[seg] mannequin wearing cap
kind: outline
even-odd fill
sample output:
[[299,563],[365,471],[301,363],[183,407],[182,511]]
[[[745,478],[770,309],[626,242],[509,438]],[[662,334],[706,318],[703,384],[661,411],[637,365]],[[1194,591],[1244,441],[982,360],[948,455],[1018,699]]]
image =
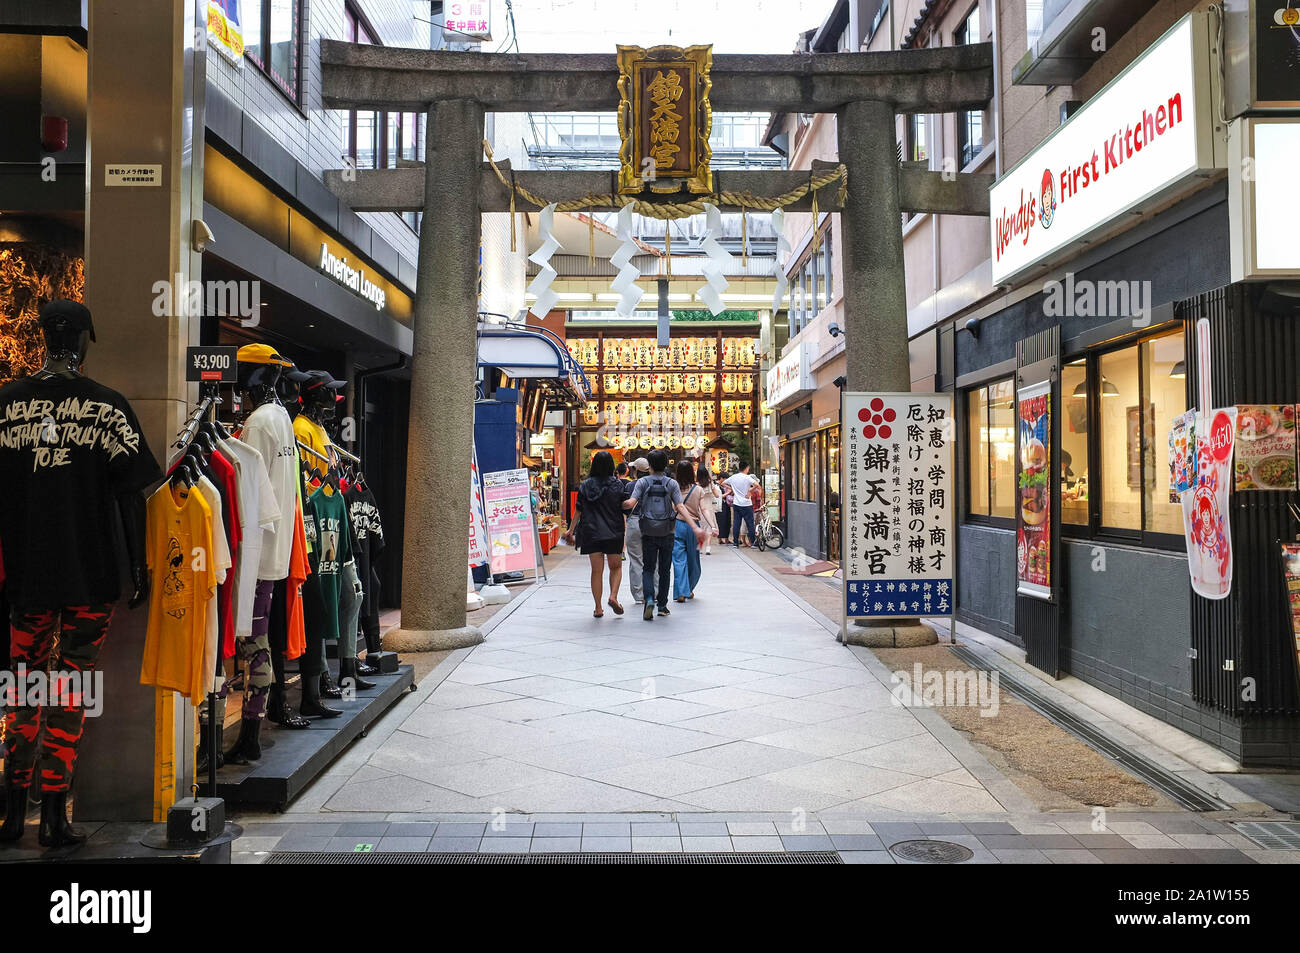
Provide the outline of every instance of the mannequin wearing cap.
[[318,370],[306,371],[307,379],[301,386],[302,409],[293,422],[296,439],[315,452],[327,457],[332,465],[336,462],[336,455],[331,452],[332,444],[329,433],[336,420],[336,406],[339,397],[337,390],[345,385],[327,372]]
[[[33,376],[0,387],[0,520],[6,593],[11,604],[10,664],[44,672],[57,644],[56,682],[66,690],[92,675],[121,591],[115,534],[119,513],[125,534],[133,592],[128,605],[133,609],[147,600],[149,587],[145,553],[145,489],[162,476],[129,403],[124,396],[82,375],[82,366],[95,335],[89,310],[76,301],[56,300],[42,306],[40,318],[46,349],[44,367]],[[39,842],[45,846],[79,845],[86,838],[67,821],[66,804],[86,716],[79,693],[49,703],[13,706],[5,714],[5,812],[0,841],[15,841],[22,837],[30,785],[36,780],[42,791]]]

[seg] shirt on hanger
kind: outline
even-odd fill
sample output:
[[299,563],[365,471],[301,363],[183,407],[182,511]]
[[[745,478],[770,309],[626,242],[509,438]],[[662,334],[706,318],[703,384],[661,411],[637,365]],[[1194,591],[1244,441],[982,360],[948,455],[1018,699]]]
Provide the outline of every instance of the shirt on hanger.
[[232,653],[222,644],[221,654],[218,658],[219,634],[223,633],[221,627],[229,616],[220,609],[222,586],[229,581],[229,572],[233,562],[221,509],[222,499],[216,486],[206,477],[201,477],[196,487],[211,511],[211,549],[204,555],[215,563],[217,586],[208,603],[204,646],[202,659],[206,693],[208,685],[219,685],[217,672],[219,660],[229,657]]
[[[293,430],[296,439],[311,450],[325,458],[332,465],[337,462],[337,456],[332,450],[333,444],[323,427],[300,412],[293,420]],[[322,470],[327,468],[326,461],[308,457],[308,464]]]
[[245,637],[252,635],[253,605],[261,554],[266,538],[274,534],[282,516],[261,453],[241,439],[222,440],[222,449],[229,452],[238,470],[242,543],[235,569],[235,635]]
[[342,565],[353,560],[345,506],[341,495],[323,487],[312,494],[305,503],[304,522],[306,539],[312,547],[310,561],[311,574],[304,588],[305,609],[313,637],[337,639],[339,635],[338,605]]
[[286,592],[287,633],[285,657],[292,661],[305,653],[306,644],[302,591],[305,583],[310,574],[309,557],[306,544],[303,515],[301,509],[294,508],[295,532]]
[[349,524],[353,532],[354,552],[358,574],[364,590],[362,613],[362,618],[368,618],[377,607],[378,594],[373,583],[372,564],[384,548],[383,526],[376,500],[368,484],[352,484],[344,494],[344,499],[348,509]]
[[114,538],[119,522],[116,498],[142,491],[162,475],[127,398],[89,379],[55,377],[19,379],[0,388],[0,532],[4,542],[6,588],[11,604],[22,609],[46,609],[117,601],[121,575]]
[[[282,406],[273,402],[259,406],[248,416],[239,438],[261,454],[279,511],[283,516],[290,514],[297,505],[299,476],[298,457],[293,428],[288,414]],[[256,576],[257,580],[281,580],[287,578],[293,539],[293,522],[282,518],[273,529],[264,535]]]
[[208,615],[218,581],[218,559],[211,557],[220,534],[214,532],[212,511],[198,488],[173,487],[167,482],[147,502],[146,557],[152,581],[147,629],[140,676],[141,683],[179,692],[196,704],[211,682],[213,672],[205,668],[204,659],[208,638]]

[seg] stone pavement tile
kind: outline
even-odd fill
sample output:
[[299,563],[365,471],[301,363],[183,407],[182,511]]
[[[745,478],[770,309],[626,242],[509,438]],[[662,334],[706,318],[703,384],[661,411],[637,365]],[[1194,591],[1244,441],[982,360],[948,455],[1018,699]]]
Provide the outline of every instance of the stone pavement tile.
[[965,824],[958,822],[922,822],[918,824],[922,833],[926,835],[967,834],[972,833]]
[[[984,789],[984,785],[967,768],[959,768],[937,776],[936,780],[947,782],[978,789]],[[988,771],[991,775],[1000,778],[995,769],[989,766]]]
[[794,787],[760,777],[745,779],[680,795],[678,799],[711,811],[765,811],[785,814],[797,810],[813,813],[839,805],[844,800],[840,796]]
[[834,849],[841,851],[881,851],[886,848],[879,836],[867,834],[834,834],[829,836]]
[[336,836],[368,835],[375,836],[384,836],[387,832],[390,825],[385,822],[372,823],[346,822],[338,825]]
[[1046,848],[1041,851],[1051,864],[1072,865],[1099,865],[1104,863],[1091,852],[1085,849],[1064,849]]
[[815,756],[792,749],[760,744],[744,740],[738,740],[673,756],[670,760],[679,760],[713,767],[717,769],[749,772],[756,776],[816,760]]
[[822,851],[836,849],[831,839],[828,835],[805,834],[782,834],[780,840],[787,851]]
[[[1255,858],[1250,857],[1244,852],[1233,849],[1209,849],[1193,848],[1188,851],[1195,856],[1201,862],[1209,864],[1242,864],[1254,862]],[[1294,851],[1271,851],[1275,854],[1291,854],[1294,858],[1290,863],[1300,863],[1300,852]]]
[[529,697],[494,703],[473,708],[474,713],[515,723],[527,723],[542,719],[576,712],[580,709],[538,698]]
[[484,831],[484,838],[531,838],[534,834],[535,824],[531,822],[513,821],[506,820],[504,824],[488,824]]
[[979,842],[986,848],[991,850],[1012,849],[1031,849],[1035,846],[1028,841],[1027,836],[1018,834],[1013,835],[995,834],[977,835]]
[[1070,850],[1079,849],[1083,847],[1072,835],[1060,833],[1058,834],[1028,834],[1023,837],[1030,847],[1041,849],[1059,849]]
[[824,683],[793,675],[777,675],[746,682],[745,686],[748,690],[793,699],[820,693],[826,689]]
[[1130,835],[1159,835],[1160,831],[1152,825],[1144,821],[1112,819],[1107,821],[1106,825],[1108,830],[1121,836]]
[[[443,709],[466,709],[478,706],[518,699],[519,695],[502,689],[485,686],[443,682],[429,698],[424,701],[422,705]],[[507,683],[497,683],[502,686]]]
[[845,864],[896,864],[895,858],[885,850],[870,850],[868,851],[841,851],[840,856]]
[[529,853],[531,837],[485,837],[480,842],[479,853]]
[[773,836],[737,836],[733,835],[731,839],[736,852],[786,852],[781,837]]
[[457,667],[447,678],[447,682],[473,685],[494,683],[527,676],[527,673],[484,665],[476,664],[470,661],[463,661]]
[[640,701],[642,696],[638,693],[596,684],[550,693],[544,696],[545,700],[580,709],[606,709],[617,705]]
[[487,828],[486,823],[468,822],[443,822],[439,823],[438,828],[433,837],[471,837],[482,838]]
[[494,795],[488,808],[495,807],[511,812],[543,813],[548,812],[619,812],[637,809],[646,802],[648,795],[581,777],[563,776],[561,780],[546,782]]
[[1134,864],[1151,862],[1146,855],[1154,852],[1141,851],[1135,848],[1130,847],[1123,849],[1099,848],[1088,848],[1092,854],[1107,864]]
[[591,837],[583,836],[581,850],[585,852],[631,852],[631,836],[613,836]]
[[452,853],[477,852],[481,841],[481,837],[475,836],[453,836],[441,837],[436,835],[430,839],[427,851],[433,853]]
[[726,825],[728,832],[731,836],[750,836],[777,835],[777,828],[774,822],[767,821],[762,822],[728,822]]
[[262,837],[283,835],[299,829],[295,824],[284,822],[246,821],[238,817],[232,818],[243,827],[244,837],[253,836]]
[[1170,815],[1161,817],[1151,817],[1150,822],[1159,832],[1172,835],[1177,834],[1191,835],[1204,833],[1203,827],[1193,818],[1186,816]]
[[1202,832],[1188,833],[1175,832],[1169,834],[1170,838],[1180,846],[1185,848],[1214,850],[1219,849],[1229,849],[1229,845],[1219,835]]
[[793,749],[822,757],[833,757],[852,751],[860,750],[864,745],[860,735],[822,725],[800,725],[800,726],[748,739],[757,743]]
[[704,732],[719,736],[720,740],[743,740],[795,727],[795,722],[760,713],[754,709],[725,711],[677,722],[678,727]]
[[604,709],[612,714],[658,724],[674,724],[705,716],[719,713],[721,709],[675,698],[660,698],[645,699]]
[[1015,835],[1019,833],[1015,827],[1006,822],[968,822],[964,825],[970,833],[978,836],[987,835]]
[[590,740],[552,746],[531,751],[521,751],[510,755],[513,760],[567,775],[590,777],[595,771],[617,767],[646,759],[644,753],[610,744]]
[[283,835],[251,836],[244,835],[233,841],[231,847],[232,852],[238,851],[255,852],[267,852],[279,849],[279,845]]
[[1124,838],[1117,834],[1106,832],[1098,833],[1090,832],[1072,832],[1071,836],[1082,846],[1089,849],[1123,849],[1132,845]]
[[[531,751],[561,743],[568,739],[557,735],[551,730],[541,727],[542,720],[525,724],[485,718],[484,723],[445,737],[449,743],[485,752],[485,757],[507,757],[521,751]],[[548,723],[554,719],[544,719]]]
[[[504,693],[511,693],[515,696],[522,696],[537,699],[545,694],[587,687],[589,683],[555,675],[532,675],[507,682],[497,683],[494,688]],[[437,699],[442,690],[441,685],[430,698],[430,702]],[[501,699],[498,701],[506,701],[511,699]]]
[[536,822],[534,826],[533,839],[546,838],[569,837],[582,837],[582,822]]
[[864,818],[821,813],[818,818],[825,830],[832,835],[838,834],[853,835],[869,835],[875,833],[873,824]]
[[276,846],[276,850],[287,851],[323,851],[328,850],[331,837],[327,836],[293,835],[285,835]]
[[984,789],[976,789],[932,779],[923,779],[896,787],[859,799],[858,803],[901,811],[914,811],[920,808],[943,814],[959,815],[976,812],[995,811],[1001,807],[998,801]]
[[736,711],[772,703],[772,695],[750,691],[740,686],[715,686],[678,695],[682,700],[705,704],[732,711]]
[[1265,850],[1256,848],[1240,851],[1242,856],[1259,864],[1275,865],[1290,864],[1300,864],[1300,851],[1287,851]]
[[960,770],[961,766],[948,750],[929,734],[880,744],[843,755],[844,759],[866,765],[884,768],[920,777],[939,777],[953,771]]
[[[659,673],[645,676],[641,678],[632,678],[621,681],[605,683],[611,687],[641,693],[649,691],[652,697],[665,697],[682,695],[707,689],[708,686],[704,683],[670,674]],[[702,700],[686,699],[704,704]]]
[[502,757],[497,757],[475,762],[448,766],[432,774],[430,780],[439,786],[472,797],[481,798],[499,794],[515,789],[565,779],[565,775],[528,765]]
[[[917,824],[909,823],[895,823],[885,822],[871,824],[872,832],[879,837],[886,847],[898,842],[911,839],[922,839],[924,835]],[[827,821],[823,820],[828,830],[832,830]]]
[[762,656],[732,663],[735,667],[767,673],[773,675],[787,675],[805,672],[822,667],[819,663],[775,656]]
[[713,835],[701,836],[688,836],[684,834],[681,839],[682,848],[685,853],[713,852],[728,853],[734,850],[730,836]]
[[556,853],[581,852],[581,838],[576,836],[556,837],[535,837],[531,840],[530,853]]
[[1225,833],[1220,834],[1226,846],[1243,851],[1252,851],[1260,849],[1260,845],[1243,835],[1234,832],[1230,833]]
[[1000,864],[1040,864],[1047,863],[1048,859],[1041,851],[1034,849],[994,849],[992,852]]
[[382,839],[378,837],[367,837],[362,835],[358,836],[329,838],[325,850],[331,852],[356,853],[358,847],[369,844],[371,849]]
[[[801,725],[823,725],[852,714],[851,710],[835,705],[831,705],[806,698],[775,698],[769,695],[769,702],[751,707],[749,711]],[[863,747],[871,742],[871,738],[860,738],[857,747]]]
[[678,824],[680,835],[683,839],[705,837],[727,837],[730,833],[728,824],[723,822],[700,822],[681,820]]
[[595,837],[621,836],[631,837],[631,822],[583,822],[582,837]]
[[665,758],[690,751],[717,746],[719,742],[719,736],[670,725],[661,725],[624,718],[624,729],[617,738],[611,742],[661,758]]
[[835,758],[827,758],[764,774],[767,780],[793,787],[839,796],[843,799],[858,799],[917,781],[915,776]]
[[380,839],[374,846],[375,852],[426,852],[431,837],[407,836],[387,836]]
[[675,822],[632,822],[631,827],[631,833],[633,837],[642,836],[640,837],[662,836],[675,837],[680,836],[679,825]]
[[633,852],[648,853],[679,853],[683,851],[682,839],[677,836],[637,836],[633,834],[631,841],[631,848]]
[[[743,685],[768,677],[764,673],[721,665],[706,665],[699,667],[678,672],[681,677],[700,682],[712,687],[722,687],[736,685]],[[693,697],[686,700],[700,700]],[[771,694],[759,692],[761,694]]]
[[421,837],[428,838],[434,836],[438,825],[434,822],[398,822],[390,824],[384,836],[389,838],[396,837]]
[[659,758],[593,772],[592,776],[594,780],[632,790],[663,797],[676,797],[690,792],[726,784],[745,776],[743,768],[720,769],[702,764],[666,758]]
[[1170,837],[1164,834],[1121,834],[1122,837],[1134,847],[1144,850],[1159,849],[1177,849],[1182,847]]

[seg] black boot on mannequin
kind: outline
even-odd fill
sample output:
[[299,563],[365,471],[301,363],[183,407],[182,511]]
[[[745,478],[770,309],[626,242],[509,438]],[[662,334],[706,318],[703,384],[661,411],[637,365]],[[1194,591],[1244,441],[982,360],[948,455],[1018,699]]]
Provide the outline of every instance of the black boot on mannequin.
[[[211,731],[207,715],[200,718],[199,744],[196,759],[196,775],[206,776],[209,768],[209,759],[211,754],[209,740]],[[218,697],[216,707],[218,722],[218,736],[220,736],[224,727],[225,709],[225,699]],[[216,765],[218,769],[224,766],[225,759],[219,744],[216,753]],[[204,710],[208,707],[205,701]]]
[[45,792],[41,807],[41,818],[38,833],[38,841],[41,846],[48,847],[75,846],[85,842],[86,834],[79,829],[71,826],[67,818],[66,804],[68,791],[57,792]]
[[262,753],[260,739],[261,719],[242,719],[239,736],[233,748],[225,754],[225,763],[239,765],[246,765],[253,761],[260,760]]
[[267,719],[285,728],[296,729],[310,728],[310,722],[292,710],[286,701],[284,685],[274,681],[271,687],[267,715]]
[[376,666],[370,664],[358,656],[355,660],[356,664],[356,670],[357,674],[363,676],[380,674],[380,669]]
[[0,842],[15,842],[21,838],[24,830],[28,800],[28,787],[19,787],[11,782],[7,782],[5,797],[5,812],[3,824],[0,828]]
[[329,708],[322,704],[320,698],[319,677],[305,675],[300,679],[302,686],[302,698],[300,704],[300,712],[303,716],[312,717],[334,718],[342,714],[341,710]]
[[352,687],[356,690],[365,690],[374,688],[375,684],[361,678],[358,665],[356,659],[340,659],[339,663],[340,669],[340,680],[343,685],[347,685],[350,679],[352,683]]
[[320,693],[322,697],[337,700],[344,698],[342,690],[334,680],[332,674],[326,664],[320,676]]

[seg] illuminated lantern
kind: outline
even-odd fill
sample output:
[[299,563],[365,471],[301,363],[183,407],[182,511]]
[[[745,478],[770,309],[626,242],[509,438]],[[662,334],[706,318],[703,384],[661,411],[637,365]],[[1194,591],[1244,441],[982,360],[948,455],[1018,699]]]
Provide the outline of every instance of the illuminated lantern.
[[675,395],[679,395],[684,394],[683,375],[679,374],[673,374],[669,376],[669,393]]
[[749,403],[740,404],[739,411],[739,422],[743,425],[748,426],[752,420],[752,407]]
[[709,427],[716,427],[715,406],[712,402],[704,404],[702,417],[704,426]]
[[736,385],[733,374],[725,373],[721,375],[722,379],[722,392],[728,394],[734,394],[736,390]]
[[726,338],[723,343],[723,362],[724,366],[734,366],[737,361],[737,356],[736,339]]
[[666,394],[668,389],[667,379],[667,375],[661,374],[653,374],[653,392],[656,394]]
[[746,373],[737,375],[738,391],[744,394],[748,394],[752,393],[754,384],[753,377],[751,374]]
[[706,366],[716,366],[718,354],[717,341],[713,338],[706,338],[703,342],[703,350],[701,363]]
[[694,373],[686,374],[685,383],[685,389],[687,393],[694,394],[699,394],[699,375]]
[[656,344],[653,350],[652,359],[654,367],[658,369],[666,368],[668,361],[668,348],[661,347]]
[[652,386],[651,375],[645,374],[640,374],[636,376],[636,392],[641,395],[652,393]]
[[700,384],[701,392],[708,395],[712,395],[716,392],[717,384],[717,375],[705,373],[701,377]]
[[603,343],[603,363],[607,366],[614,367],[618,365],[618,347],[616,339],[605,339]]
[[722,425],[727,426],[735,423],[735,415],[734,406],[731,401],[722,403]]
[[678,368],[682,366],[684,359],[682,339],[671,339],[669,347],[669,363],[671,367]]

